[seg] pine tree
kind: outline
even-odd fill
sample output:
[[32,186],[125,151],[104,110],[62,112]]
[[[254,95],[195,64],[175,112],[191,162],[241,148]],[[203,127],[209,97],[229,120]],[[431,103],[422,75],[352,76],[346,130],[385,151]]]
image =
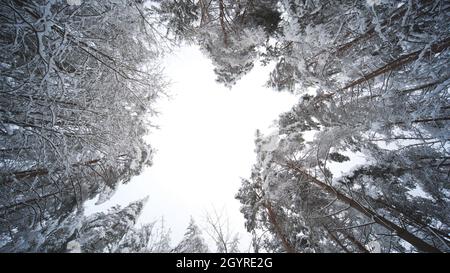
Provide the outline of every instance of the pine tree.
[[114,252],[127,253],[167,253],[171,251],[170,240],[170,230],[167,230],[164,225],[164,219],[159,220],[151,222],[143,225],[139,227],[133,227],[123,236]]
[[[405,252],[414,251],[431,252],[448,251],[449,241],[448,197],[446,193],[449,165],[445,162],[449,155],[445,148],[448,137],[448,72],[448,27],[442,24],[449,16],[433,8],[431,1],[419,1],[412,3],[385,2],[371,5],[361,2],[343,1],[335,5],[324,5],[318,1],[299,2],[286,0],[282,2],[287,18],[281,23],[284,33],[265,58],[279,60],[268,85],[300,93],[308,91],[290,111],[280,115],[277,136],[256,136],[258,160],[253,169],[250,180],[244,180],[237,197],[241,202],[248,230],[261,235],[262,247],[269,251],[298,252],[368,252],[371,245],[379,245],[382,252]],[[335,170],[348,164],[354,166],[348,173],[340,174]]]
[[217,76],[217,81],[231,88],[240,78],[252,69],[259,53],[259,47],[263,46],[268,38],[277,32],[281,16],[276,7],[276,1],[218,0],[209,1],[201,0],[195,1],[188,0],[168,1],[162,4],[158,11],[164,19],[163,24],[177,39],[199,45],[201,49],[212,61],[215,67],[214,71]]
[[163,48],[161,38],[152,29],[151,18],[143,13],[143,3],[131,1],[84,1],[81,6],[67,4],[63,1],[31,2],[17,1],[1,2],[0,7],[3,47],[0,57],[1,68],[0,117],[0,140],[2,144],[0,156],[0,237],[5,243],[17,241],[24,233],[61,221],[74,212],[80,211],[84,202],[100,194],[99,202],[107,200],[114,192],[119,183],[126,183],[144,167],[150,165],[153,151],[144,138],[150,126],[148,116],[154,113],[152,104],[164,87],[165,83],[155,62]]
[[178,244],[172,251],[176,253],[205,253],[209,252],[208,246],[202,236],[202,233],[199,227],[195,223],[194,219],[191,218],[183,238]]
[[58,220],[48,221],[45,226],[24,232],[19,236],[16,237],[17,241],[11,242],[0,248],[0,252],[101,252],[133,251],[137,252],[147,248],[150,239],[148,231],[153,225],[151,224],[145,225],[139,229],[134,228],[136,222],[148,198],[134,202],[123,208],[116,206],[112,208],[107,212],[99,212],[86,217],[82,211],[73,213],[62,219]]
[[89,217],[84,221],[83,225],[79,231],[79,241],[83,252],[114,252],[118,247],[120,241],[135,224],[137,219],[141,212],[143,207],[148,199],[146,198],[132,203],[122,209],[118,206],[114,207],[106,213],[95,214],[91,217]]

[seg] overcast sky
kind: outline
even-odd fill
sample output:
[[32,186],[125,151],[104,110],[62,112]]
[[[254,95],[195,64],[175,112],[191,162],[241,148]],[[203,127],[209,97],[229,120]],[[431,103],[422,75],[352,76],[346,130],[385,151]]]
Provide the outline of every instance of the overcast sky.
[[149,137],[151,145],[158,151],[154,156],[153,166],[144,170],[141,175],[134,178],[126,185],[121,185],[111,200],[99,206],[92,206],[93,201],[88,203],[87,213],[100,211],[116,204],[124,205],[148,195],[149,199],[138,222],[148,222],[164,216],[165,223],[172,231],[172,242],[174,246],[182,237],[192,215],[200,227],[204,226],[205,211],[210,211],[214,208],[227,214],[230,222],[230,229],[241,234],[241,251],[248,250],[249,238],[244,229],[244,219],[239,211],[239,203],[234,197],[240,185],[241,177],[249,177],[252,165],[255,161],[254,144],[255,130],[260,129],[266,133],[275,129],[271,126],[279,114],[290,109],[297,102],[294,96],[285,92],[280,93],[263,87],[272,66],[265,67],[257,66],[241,80],[231,90],[215,82],[215,77],[211,61],[202,54],[197,47],[191,46],[181,48],[165,59],[164,63],[167,76],[172,83],[168,91],[172,99],[162,99],[157,106],[161,114],[154,122],[160,126],[160,130],[153,131]]

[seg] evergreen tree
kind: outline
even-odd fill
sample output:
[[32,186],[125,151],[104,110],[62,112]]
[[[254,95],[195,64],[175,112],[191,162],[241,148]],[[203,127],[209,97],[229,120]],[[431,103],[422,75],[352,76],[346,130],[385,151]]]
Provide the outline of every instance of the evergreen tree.
[[[21,237],[17,237],[17,241],[8,243],[0,249],[1,252],[106,252],[115,252],[119,250],[125,250],[133,244],[133,250],[136,249],[140,250],[148,246],[144,243],[149,241],[148,233],[148,226],[144,226],[140,229],[136,230],[134,228],[136,222],[148,198],[134,202],[123,208],[116,206],[112,208],[107,212],[99,212],[86,217],[82,212],[74,213],[63,219],[58,220],[48,221],[45,226],[27,232],[23,232]],[[138,238],[134,237],[136,242],[131,240],[132,235],[137,235]]]
[[151,17],[143,13],[143,2],[130,0],[126,1],[83,1],[83,5],[70,5],[64,1],[9,1],[0,3],[0,23],[2,30],[2,48],[0,56],[0,144],[0,237],[4,244],[18,241],[24,234],[62,220],[76,211],[81,211],[84,202],[100,194],[99,202],[104,202],[113,194],[119,183],[126,183],[144,167],[150,165],[153,152],[151,147],[143,140],[150,127],[149,118],[154,112],[152,104],[165,85],[162,75],[156,64],[156,60],[163,48],[160,37],[152,30]]
[[172,252],[179,253],[205,253],[209,252],[208,246],[206,245],[205,241],[202,236],[202,233],[199,227],[195,223],[194,219],[191,218],[183,238],[179,243],[173,250]]
[[210,1],[200,0],[196,2],[189,0],[176,0],[162,4],[158,11],[164,19],[163,25],[180,40],[198,44],[204,53],[212,60],[215,67],[214,71],[217,76],[217,81],[231,88],[240,78],[252,69],[259,53],[259,48],[263,46],[270,36],[275,35],[281,18],[278,10],[276,1],[224,0],[214,0]]
[[287,1],[281,1],[285,17],[281,23],[283,34],[263,58],[278,61],[268,85],[304,94],[292,110],[280,116],[277,133],[265,137],[259,134],[256,141],[258,158],[249,180],[244,180],[238,195],[247,224],[247,229],[260,238],[261,246],[267,250],[277,252],[369,252],[375,244],[383,252],[432,252],[449,251],[448,186],[448,107],[449,91],[448,66],[449,50],[447,14],[436,7],[448,7],[443,1],[433,5],[432,1],[400,2],[396,1],[368,2],[341,1],[335,5],[328,5],[318,1]]
[[148,198],[134,202],[122,209],[118,206],[114,207],[106,213],[101,213],[95,214],[85,220],[79,232],[79,241],[83,252],[114,252],[119,246],[120,242],[123,238],[135,224],[137,219],[141,212]]

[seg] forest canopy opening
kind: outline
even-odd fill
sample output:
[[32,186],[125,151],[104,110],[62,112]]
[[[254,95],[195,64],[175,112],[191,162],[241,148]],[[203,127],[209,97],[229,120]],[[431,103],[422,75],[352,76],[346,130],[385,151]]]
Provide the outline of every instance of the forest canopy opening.
[[[163,59],[183,44],[198,49],[210,62],[208,71],[191,67],[199,86],[190,93],[178,85],[180,97],[201,94],[185,111],[185,116],[177,116],[177,129],[184,129],[187,133],[169,132],[174,144],[189,139],[192,124],[180,124],[186,116],[196,120],[218,118],[210,123],[211,131],[222,132],[238,142],[243,141],[235,131],[249,131],[267,125],[248,119],[253,111],[278,120],[270,132],[256,130],[255,143],[245,146],[256,150],[256,159],[241,180],[235,196],[245,220],[244,227],[251,235],[251,252],[448,252],[450,248],[450,195],[449,132],[450,108],[449,92],[450,2],[441,0],[375,1],[217,0],[31,1],[12,0],[0,2],[0,80],[0,252],[236,252],[238,239],[225,230],[226,222],[216,213],[205,219],[209,229],[199,228],[197,219],[189,220],[188,228],[177,246],[171,246],[168,229],[158,222],[136,224],[149,199],[140,196],[128,204],[89,214],[85,214],[86,201],[95,199],[98,205],[109,201],[116,191],[151,167],[157,157],[149,132],[155,130],[157,102],[161,95],[170,94],[170,79],[164,76]],[[234,150],[237,162],[241,153],[214,135],[205,134],[201,142],[193,138],[182,147],[196,145],[209,150],[210,162]],[[226,179],[221,186],[234,179],[221,164],[215,175]],[[170,172],[182,172],[184,163],[173,159]],[[189,167],[185,172],[202,177],[201,169]],[[289,98],[290,110],[274,102]],[[204,241],[208,235],[215,244],[213,248]],[[246,92],[255,92],[248,101],[244,100]],[[201,98],[209,97],[211,104],[202,104]],[[223,106],[221,117],[213,115]],[[186,159],[198,164],[199,158]]]

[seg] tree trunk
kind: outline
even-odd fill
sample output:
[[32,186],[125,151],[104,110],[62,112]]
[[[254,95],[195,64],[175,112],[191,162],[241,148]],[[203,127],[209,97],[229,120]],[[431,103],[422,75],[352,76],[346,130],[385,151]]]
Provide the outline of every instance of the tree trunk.
[[[31,203],[36,203],[42,200],[61,194],[60,190],[59,192],[55,192],[49,193],[45,195],[30,199],[13,204],[1,207],[0,208],[0,212],[4,213],[8,210],[13,209],[13,211],[17,211],[17,210],[26,206],[31,206]],[[11,214],[13,212],[11,212],[7,214]]]
[[[357,44],[370,38],[376,33],[375,26],[369,28],[365,33],[357,37],[351,41],[344,44],[338,47],[338,48],[335,52],[337,56],[343,56],[341,55],[350,48]],[[395,10],[387,20],[381,24],[381,29],[385,28],[385,27],[390,25],[400,19],[405,15],[408,10],[408,5],[403,5]],[[432,4],[434,2],[430,0],[421,0],[420,3],[425,4],[419,9],[422,9]],[[424,14],[423,12],[417,15],[416,18]]]
[[358,248],[361,252],[365,253],[369,253],[369,252],[366,247],[353,236],[346,231],[344,230],[339,230],[338,232],[344,235],[346,238],[347,239]]
[[[39,176],[41,176],[49,174],[49,170],[46,168],[39,168],[41,169],[36,169],[18,172],[13,173],[10,175],[16,179],[31,178]],[[85,166],[93,165],[94,164],[100,162],[101,159],[94,159],[96,160],[92,160],[84,162],[76,163],[71,165],[72,167]]]
[[281,241],[287,253],[294,253],[296,252],[294,247],[293,247],[285,236],[277,220],[276,214],[273,210],[271,205],[269,201],[267,201],[264,206],[267,210],[268,216],[269,216],[269,220],[273,226],[278,237]]
[[[395,69],[401,66],[416,60],[419,58],[420,54],[423,50],[423,49],[408,54],[401,57],[366,75],[348,84],[341,89],[341,91],[353,87],[369,80],[387,72]],[[435,54],[441,52],[449,47],[450,47],[450,37],[444,40],[434,44],[430,48],[430,54]]]
[[325,226],[323,226],[323,227],[328,234],[334,242],[342,248],[346,253],[350,253],[351,252],[347,247],[343,245],[341,241],[336,237],[337,236],[333,234],[332,231],[331,231]]
[[395,232],[398,236],[412,245],[420,251],[425,252],[429,252],[440,253],[441,251],[437,248],[429,244],[408,231],[385,218],[379,215],[374,211],[360,204],[339,191],[331,186],[325,183],[310,175],[305,171],[300,168],[295,162],[288,162],[287,167],[295,171],[297,174],[307,178],[307,179],[326,192],[336,196],[340,201],[345,203],[349,205],[354,209],[365,215],[377,223],[389,230]]
[[227,46],[227,34],[225,26],[225,16],[223,0],[219,0],[219,17],[220,23],[224,37],[224,44],[226,48]]

